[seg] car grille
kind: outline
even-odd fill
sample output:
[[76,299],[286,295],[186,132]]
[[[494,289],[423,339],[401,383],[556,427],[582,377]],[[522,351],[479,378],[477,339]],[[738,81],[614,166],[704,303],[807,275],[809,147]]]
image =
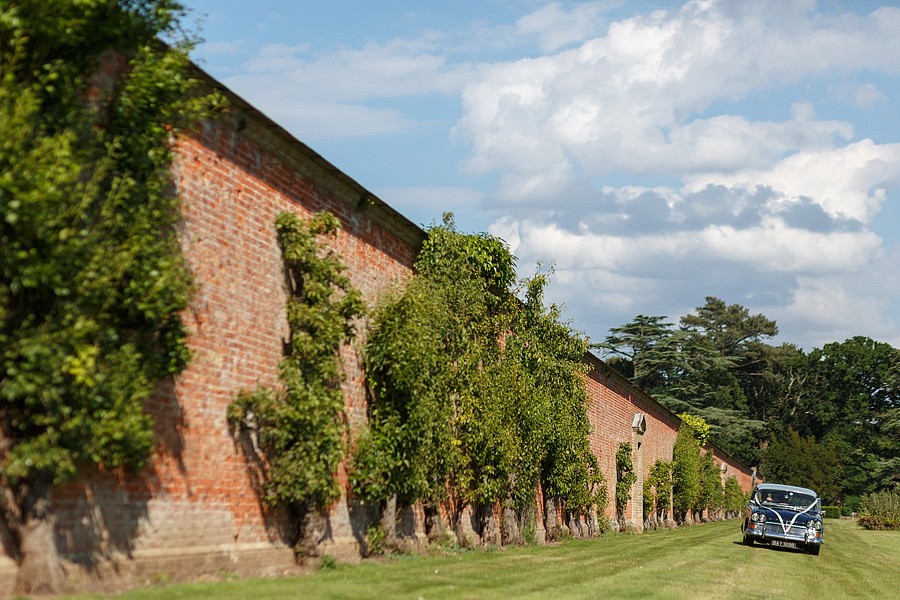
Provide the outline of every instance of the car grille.
[[767,522],[765,526],[765,531],[767,535],[777,536],[781,537],[785,536],[800,539],[804,539],[807,529],[805,525],[798,525],[788,526],[786,532],[780,523]]

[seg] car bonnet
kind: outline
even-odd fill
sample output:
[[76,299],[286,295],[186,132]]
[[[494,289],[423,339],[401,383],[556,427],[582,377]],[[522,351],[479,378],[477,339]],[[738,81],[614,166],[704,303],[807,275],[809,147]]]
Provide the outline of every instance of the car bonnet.
[[816,506],[816,502],[813,503],[807,507],[795,510],[783,508],[777,508],[760,505],[760,510],[765,514],[768,522],[772,522],[779,523],[786,532],[791,526],[795,525],[806,526],[809,521],[817,515],[811,511]]

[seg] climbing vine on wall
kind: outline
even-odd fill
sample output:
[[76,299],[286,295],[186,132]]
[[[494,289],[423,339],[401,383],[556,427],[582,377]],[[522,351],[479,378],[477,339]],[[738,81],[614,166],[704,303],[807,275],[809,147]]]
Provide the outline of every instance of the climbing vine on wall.
[[637,479],[632,462],[632,444],[624,442],[619,445],[616,455],[616,470],[617,476],[615,496],[616,510],[620,523],[624,521],[624,512],[631,497],[631,487]]
[[[185,12],[177,1],[46,0],[42,1],[0,1],[0,524],[5,550],[18,559],[17,591],[64,591],[65,574],[55,542],[52,490],[56,485],[90,475],[96,468],[138,470],[149,462],[155,447],[153,420],[145,409],[159,381],[182,371],[190,359],[181,314],[188,304],[192,286],[178,241],[179,205],[171,170],[175,137],[219,106],[219,97],[203,95],[188,61],[193,42],[179,21]],[[158,35],[168,39],[169,47],[158,43]]]
[[651,509],[655,514],[656,521],[666,521],[667,512],[671,506],[672,498],[672,473],[673,463],[669,461],[665,461],[658,459],[651,468],[646,482],[652,489],[652,500]]
[[726,514],[726,518],[738,516],[745,504],[745,496],[739,482],[735,476],[730,476],[725,479],[723,495],[723,507]]
[[287,273],[290,292],[287,308],[290,337],[286,345],[286,355],[279,368],[283,390],[260,389],[240,394],[229,408],[229,422],[258,436],[258,444],[268,466],[264,500],[272,506],[284,505],[304,512],[325,507],[341,496],[335,474],[344,454],[344,401],[340,386],[344,376],[339,352],[340,346],[355,336],[354,320],[365,313],[365,305],[359,292],[344,274],[345,268],[338,256],[326,249],[321,239],[335,236],[341,224],[331,213],[322,212],[305,221],[291,213],[283,213],[277,218],[276,225]]

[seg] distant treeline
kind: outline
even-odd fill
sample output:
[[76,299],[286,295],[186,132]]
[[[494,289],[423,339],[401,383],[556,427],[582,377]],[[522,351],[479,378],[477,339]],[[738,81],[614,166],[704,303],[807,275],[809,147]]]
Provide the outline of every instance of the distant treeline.
[[790,342],[776,347],[764,342],[778,334],[777,322],[737,304],[729,305],[716,297],[707,297],[705,304],[681,319],[677,327],[665,317],[638,315],[629,323],[612,329],[604,343],[596,344],[607,362],[676,413],[685,412],[703,417],[711,426],[711,438],[725,450],[748,465],[761,465],[760,474],[768,480],[803,485],[816,489],[827,501],[856,504],[862,495],[900,485],[900,351],[889,344],[858,336],[806,352]]

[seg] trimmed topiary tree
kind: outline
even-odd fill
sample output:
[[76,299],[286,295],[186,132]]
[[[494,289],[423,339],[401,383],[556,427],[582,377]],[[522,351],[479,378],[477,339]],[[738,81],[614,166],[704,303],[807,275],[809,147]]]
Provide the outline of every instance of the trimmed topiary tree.
[[690,427],[683,424],[679,429],[673,451],[672,481],[673,485],[673,504],[676,520],[682,523],[687,522],[690,516],[689,514],[697,505],[700,492],[700,447]]
[[[496,502],[523,515],[533,503],[538,482],[549,499],[561,500],[569,513],[580,515],[605,502],[604,480],[588,444],[587,398],[583,377],[587,341],[559,321],[559,309],[543,305],[543,290],[549,278],[541,273],[522,283],[524,302],[515,299],[515,259],[502,241],[487,234],[459,234],[449,214],[442,225],[432,227],[416,261],[417,273],[404,288],[387,295],[376,309],[366,347],[366,374],[372,391],[368,427],[357,435],[350,476],[355,492],[368,501],[384,505],[391,497],[402,503],[423,502],[431,523],[439,514],[439,503],[450,509],[451,526],[458,524],[464,510],[474,509],[486,526]],[[469,543],[460,531],[459,542]]]

